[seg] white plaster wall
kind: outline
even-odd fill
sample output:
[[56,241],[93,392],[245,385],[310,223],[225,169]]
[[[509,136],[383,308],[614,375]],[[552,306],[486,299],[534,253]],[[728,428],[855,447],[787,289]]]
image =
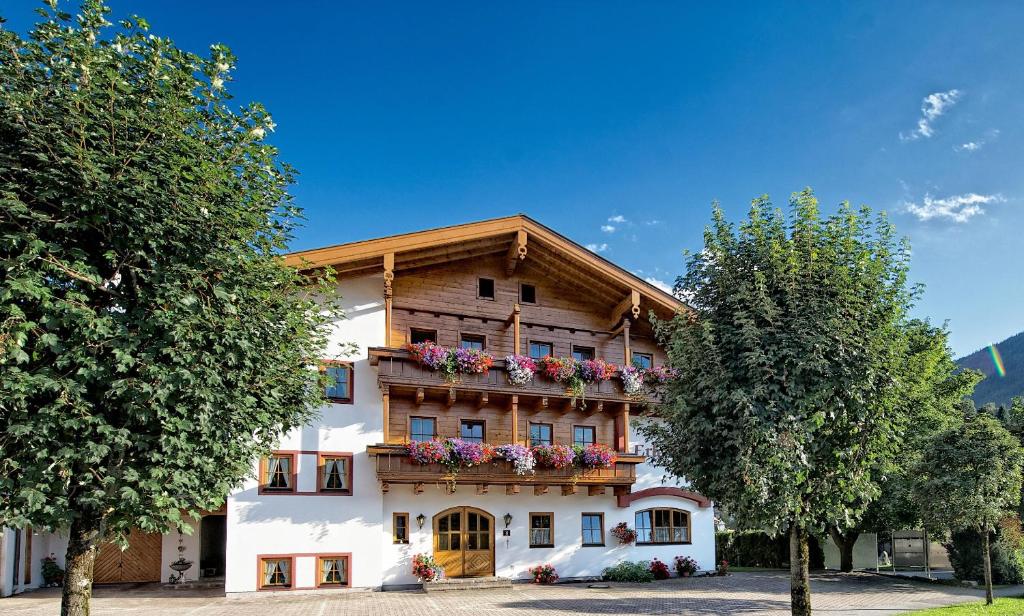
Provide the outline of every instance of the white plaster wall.
[[[393,512],[407,512],[410,516],[410,545],[393,545],[389,529],[382,548],[385,554],[384,586],[416,583],[410,569],[413,554],[432,553],[432,520],[437,513],[456,506],[472,506],[486,511],[495,517],[495,574],[502,577],[528,578],[527,568],[538,564],[552,563],[562,578],[597,576],[608,566],[623,560],[649,560],[656,556],[671,566],[674,556],[685,555],[695,558],[702,569],[714,569],[713,508],[700,508],[693,500],[664,496],[641,499],[627,508],[619,508],[610,488],[606,496],[586,496],[586,487],[581,487],[576,495],[562,496],[559,489],[553,486],[547,495],[535,496],[532,487],[524,485],[519,495],[506,495],[502,486],[492,486],[489,494],[477,496],[474,485],[456,485],[456,494],[446,494],[444,486],[426,485],[423,494],[413,495],[412,486],[394,485],[384,497],[384,517],[390,525]],[[622,546],[609,534],[610,528],[623,521],[633,528],[635,511],[659,506],[680,508],[690,512],[692,545],[645,546],[639,545]],[[530,548],[528,534],[530,512],[554,512],[555,548]],[[605,547],[582,547],[581,516],[583,512],[604,512]],[[511,537],[502,537],[505,513],[512,513]],[[427,518],[423,528],[419,529],[415,519],[421,513]]]
[[[328,358],[354,361],[354,404],[330,404],[321,409],[321,419],[283,436],[278,448],[286,450],[352,452],[353,456],[353,495],[257,495],[257,479],[248,480],[242,488],[229,496],[227,512],[227,554],[225,589],[227,593],[255,591],[257,582],[257,555],[293,553],[352,553],[351,582],[354,587],[380,587],[383,562],[380,547],[385,530],[382,521],[382,499],[373,461],[366,453],[366,446],[382,441],[382,410],[376,370],[367,361],[367,348],[384,344],[383,275],[377,275],[344,281],[341,286],[342,302],[347,318],[334,323]],[[316,464],[314,456],[300,456],[298,483],[300,489],[315,490]],[[300,557],[296,561],[296,587],[312,586],[314,574]],[[342,354],[344,342],[356,342],[357,348],[350,354]]]
[[[191,534],[182,533],[180,537],[182,541],[181,545],[185,547],[183,554],[186,559],[193,561],[193,566],[185,574],[185,580],[196,580],[200,578],[201,532],[200,522],[189,521],[188,525],[193,530]],[[167,582],[171,575],[177,575],[177,573],[169,567],[170,563],[178,559],[179,533],[177,531],[162,535],[161,552],[161,582]]]

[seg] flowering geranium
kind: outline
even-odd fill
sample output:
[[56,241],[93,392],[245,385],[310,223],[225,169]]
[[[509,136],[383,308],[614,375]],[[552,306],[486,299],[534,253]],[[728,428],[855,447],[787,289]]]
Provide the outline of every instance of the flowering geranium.
[[650,564],[650,570],[656,580],[662,580],[667,579],[671,576],[667,565],[662,561],[655,557]]
[[698,563],[692,558],[688,556],[676,556],[674,559],[675,570],[680,577],[689,577],[698,571]]
[[460,374],[486,374],[493,363],[493,358],[485,352],[473,349],[454,349],[428,342],[409,344],[405,347],[416,361],[430,370],[442,372],[448,382],[455,382]]
[[512,354],[505,357],[507,376],[508,380],[511,385],[518,386],[523,386],[529,383],[532,379],[537,370],[537,364],[529,356],[518,355]]
[[551,564],[545,564],[528,568],[528,571],[533,578],[535,583],[542,584],[551,584],[558,580],[558,576],[556,570]]
[[443,369],[451,349],[438,345],[433,342],[428,341],[426,342],[409,344],[405,347],[415,359],[422,365],[432,370]]
[[601,359],[589,359],[578,363],[577,368],[577,373],[580,379],[585,383],[594,383],[607,380],[614,376],[618,368],[613,364],[608,363]]
[[432,439],[427,441],[409,443],[407,447],[409,458],[416,463],[421,464],[446,463],[449,459],[449,451],[444,442],[437,439]]
[[527,446],[520,444],[506,444],[495,448],[496,455],[511,462],[515,473],[519,475],[524,475],[534,473],[535,459],[534,454]]
[[577,462],[579,466],[592,469],[599,468],[613,468],[617,458],[616,454],[609,446],[602,444],[592,444],[584,447],[580,450],[577,458]]
[[539,368],[547,377],[557,382],[566,383],[571,379],[576,376],[577,368],[576,361],[570,357],[554,357],[549,355],[542,358],[538,361]]
[[560,444],[552,445],[538,445],[533,447],[533,452],[537,466],[556,469],[563,469],[572,467],[575,464],[576,454],[572,447]]
[[465,374],[487,374],[493,363],[493,358],[482,351],[474,349],[469,349],[459,348],[454,350],[454,360],[456,371]]
[[420,553],[413,556],[412,573],[422,582],[429,582],[443,578],[444,572],[443,568],[436,562],[432,555]]
[[619,370],[619,376],[622,383],[624,392],[628,395],[635,396],[641,393],[643,388],[645,378],[643,369],[633,366],[625,366]]
[[488,463],[494,458],[495,450],[491,445],[454,438],[446,441],[444,446],[448,449],[450,463],[454,466],[468,467]]
[[618,540],[620,544],[632,544],[636,539],[637,535],[636,531],[628,526],[626,522],[621,522],[611,529],[611,534]]
[[664,366],[655,366],[644,371],[644,380],[649,385],[659,385],[663,384],[672,378],[676,376],[676,371],[670,367]]

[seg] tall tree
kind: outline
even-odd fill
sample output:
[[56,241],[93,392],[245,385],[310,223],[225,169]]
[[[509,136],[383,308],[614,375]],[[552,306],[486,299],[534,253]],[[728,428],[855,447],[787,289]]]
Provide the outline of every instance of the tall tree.
[[908,353],[905,317],[913,295],[906,282],[909,252],[883,215],[873,220],[867,207],[857,211],[844,203],[835,215],[823,217],[811,189],[793,195],[788,214],[773,208],[765,196],[754,201],[747,219],[736,229],[715,205],[712,225],[705,231],[703,251],[689,257],[686,273],[676,281],[676,291],[689,297],[693,311],[657,325],[678,377],[666,386],[658,413],[662,420],[641,427],[656,446],[656,462],[728,508],[741,525],[790,533],[792,614],[803,615],[811,613],[808,571],[808,533],[836,521],[853,519],[879,490],[871,474],[881,459],[893,455],[907,422],[898,403],[900,384],[894,377]]
[[909,347],[906,360],[894,375],[900,384],[902,393],[897,400],[907,418],[905,436],[897,454],[891,457],[881,457],[873,474],[879,489],[878,497],[868,503],[862,518],[847,521],[837,520],[826,528],[840,552],[840,570],[846,572],[853,571],[853,547],[862,532],[883,532],[897,529],[917,527],[920,522],[920,511],[911,493],[913,483],[912,469],[935,434],[958,425],[963,419],[962,405],[983,377],[978,371],[958,369],[948,342],[948,331],[943,327],[934,327],[926,321],[912,320],[906,326]]
[[127,20],[112,34],[100,0],[86,0],[77,19],[57,9],[55,0],[28,38],[0,30],[0,334],[0,525],[69,530],[62,614],[88,614],[94,556],[102,539],[123,538],[133,526],[148,531],[188,530],[187,517],[219,506],[281,433],[307,421],[321,400],[317,372],[308,368],[323,347],[331,306],[312,303],[297,272],[284,266],[279,256],[300,214],[286,191],[293,174],[262,139],[274,124],[259,104],[232,111],[225,86],[235,59],[225,47],[215,44],[206,58],[179,50],[169,39],[151,35],[141,17]]
[[982,539],[987,604],[993,603],[991,560],[989,538],[1000,520],[1016,509],[1020,500],[1024,453],[1018,440],[994,418],[984,413],[972,413],[961,426],[942,432],[934,438],[914,469],[915,483],[914,492],[926,526],[941,530],[976,530]]

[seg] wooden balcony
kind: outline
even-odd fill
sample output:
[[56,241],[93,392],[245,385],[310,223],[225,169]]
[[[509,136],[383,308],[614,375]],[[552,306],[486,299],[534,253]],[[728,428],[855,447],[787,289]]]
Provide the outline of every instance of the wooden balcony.
[[584,470],[580,469],[549,469],[537,468],[533,474],[519,475],[514,472],[511,461],[497,460],[487,464],[463,469],[453,476],[440,464],[422,465],[409,460],[405,445],[375,445],[367,448],[368,454],[376,460],[376,472],[384,492],[388,492],[392,484],[412,484],[414,493],[421,493],[425,484],[445,485],[450,491],[454,485],[475,485],[477,493],[487,493],[490,486],[501,486],[507,494],[519,493],[521,486],[533,486],[535,494],[547,493],[549,487],[558,487],[564,495],[577,493],[577,486],[586,487],[588,495],[602,495],[609,486],[616,495],[628,494],[636,479],[636,465],[646,460],[642,455],[620,454],[613,468]]
[[[441,373],[427,369],[414,360],[408,352],[402,349],[373,347],[368,352],[370,364],[378,367],[378,379],[381,386],[393,386],[452,391],[457,398],[460,391],[473,391],[474,395],[495,393],[501,396],[516,396],[534,398],[548,398],[553,403],[569,403],[573,397],[563,385],[540,375],[535,375],[532,381],[522,386],[514,386],[509,383],[504,359],[496,359],[487,374],[459,375],[457,382],[449,383]],[[605,407],[605,403],[634,405],[644,401],[627,395],[623,390],[621,383],[616,377],[607,381],[587,385],[584,398],[590,411],[612,410]]]

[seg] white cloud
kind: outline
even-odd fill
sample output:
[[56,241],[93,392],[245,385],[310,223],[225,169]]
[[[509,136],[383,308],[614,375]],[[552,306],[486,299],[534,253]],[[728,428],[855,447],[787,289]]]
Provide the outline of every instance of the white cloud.
[[1005,202],[1005,198],[1000,194],[980,195],[973,192],[960,195],[955,195],[942,198],[934,198],[930,195],[925,195],[921,204],[910,202],[904,202],[908,211],[922,221],[945,218],[949,219],[957,223],[964,223],[973,217],[983,214],[985,210],[980,206],[988,204]]
[[994,129],[987,132],[985,138],[972,141],[961,144],[953,147],[955,151],[974,152],[980,149],[991,141],[996,140],[1001,132],[997,129]]
[[662,280],[658,279],[654,277],[645,277],[644,281],[658,288],[667,293],[672,294],[673,291],[671,286]]
[[661,221],[656,219],[652,219],[652,220],[645,221],[644,224],[648,226],[655,226],[661,224]]
[[606,224],[601,226],[601,231],[607,233],[614,233],[616,229],[616,227],[615,226]]
[[612,222],[614,223],[621,224],[626,222],[626,218],[624,216],[620,215],[616,215],[608,218],[608,222]]
[[956,88],[945,92],[938,92],[930,94],[923,99],[921,107],[922,116],[918,121],[916,129],[907,133],[901,132],[899,136],[902,141],[909,141],[931,137],[934,133],[932,123],[944,114],[947,110],[958,102],[962,93]]
[[596,253],[600,253],[605,252],[608,248],[608,243],[595,244],[597,243],[591,243],[584,246],[589,250]]

